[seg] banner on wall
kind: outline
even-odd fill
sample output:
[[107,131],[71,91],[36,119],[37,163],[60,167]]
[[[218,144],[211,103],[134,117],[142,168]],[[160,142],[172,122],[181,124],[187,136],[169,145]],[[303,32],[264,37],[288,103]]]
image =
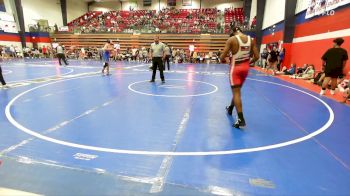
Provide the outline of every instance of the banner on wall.
[[333,15],[329,13],[329,12],[339,7],[350,3],[350,0],[308,0],[308,7],[307,9],[305,18],[311,18],[315,16],[324,15]]
[[152,4],[152,0],[143,0],[143,6],[151,6]]
[[58,30],[58,31],[63,32],[68,32],[69,31],[69,27],[67,26],[61,26],[63,27],[59,27]]
[[5,12],[0,12],[0,31],[11,33],[18,33],[17,27],[13,15],[9,14]]
[[182,0],[182,5],[185,6],[192,6],[192,0]]
[[170,6],[176,6],[176,0],[167,0],[167,5]]
[[340,6],[346,5],[346,4],[350,3],[350,0],[329,0],[327,1],[327,5],[326,7],[327,11],[332,10]]
[[0,0],[0,11],[2,12],[6,12],[6,8],[4,2],[4,0]]

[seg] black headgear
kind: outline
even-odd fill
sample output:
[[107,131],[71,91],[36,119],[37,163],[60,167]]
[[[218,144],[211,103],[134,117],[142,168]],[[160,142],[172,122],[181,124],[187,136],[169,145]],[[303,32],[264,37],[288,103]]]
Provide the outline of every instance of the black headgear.
[[233,33],[240,32],[241,32],[243,31],[239,28],[241,27],[235,27],[232,29]]

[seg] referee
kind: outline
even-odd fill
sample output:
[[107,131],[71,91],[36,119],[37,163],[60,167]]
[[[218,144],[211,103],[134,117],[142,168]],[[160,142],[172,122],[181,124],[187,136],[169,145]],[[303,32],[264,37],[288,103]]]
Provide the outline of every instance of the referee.
[[59,44],[56,48],[58,60],[59,60],[59,64],[60,66],[62,65],[61,60],[64,60],[62,61],[66,64],[64,65],[68,65],[67,61],[66,60],[64,49],[64,48],[59,42]]
[[163,71],[164,70],[163,59],[165,59],[165,55],[164,51],[165,49],[165,45],[161,42],[159,42],[159,36],[156,36],[154,39],[154,43],[151,44],[150,57],[152,60],[152,71],[153,69],[152,80],[151,78],[150,82],[155,82],[156,71],[157,69],[158,68],[160,72],[160,77],[162,81],[162,83],[166,83],[165,82]]

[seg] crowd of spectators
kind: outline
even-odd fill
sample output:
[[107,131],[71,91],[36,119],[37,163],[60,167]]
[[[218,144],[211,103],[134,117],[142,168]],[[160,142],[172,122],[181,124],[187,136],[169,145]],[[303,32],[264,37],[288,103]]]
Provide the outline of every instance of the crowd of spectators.
[[1,58],[14,58],[19,57],[21,56],[21,52],[19,47],[18,46],[10,45],[0,45],[0,54]]
[[[0,50],[1,58],[7,59],[10,58],[52,58],[56,57],[56,50],[51,45],[49,46],[44,45],[39,47],[25,47],[21,50],[20,47],[11,45],[12,46],[0,46]],[[173,63],[219,63],[219,58],[221,51],[213,52],[202,52],[192,51],[171,47],[169,46],[171,55],[169,60]],[[130,61],[139,62],[143,62],[147,63],[151,61],[149,57],[149,48],[132,46],[132,48],[126,48],[126,50],[117,50],[113,51],[111,57],[113,60]],[[68,59],[78,59],[82,60],[86,59],[95,60],[101,60],[102,58],[103,51],[102,47],[89,47],[63,46],[64,48],[65,54]]]
[[233,25],[238,26],[245,30],[249,30],[253,27],[254,19],[251,25],[249,24],[249,20],[244,17],[243,12],[243,8],[228,8],[223,12],[216,8],[194,9],[186,9],[164,8],[159,11],[153,10],[138,10],[124,11],[94,12],[90,12],[76,19],[68,24],[70,31],[81,33],[131,33],[135,32],[150,33],[228,33]]
[[23,48],[23,57],[28,58],[53,58],[55,54],[55,50],[50,46],[43,45],[42,47],[33,47],[31,48],[27,47]]
[[0,46],[0,57],[4,59],[19,58],[53,58],[55,54],[55,50],[50,46],[42,45],[44,46],[36,47],[25,47],[22,49],[18,46],[11,45],[9,46]]
[[[175,63],[219,63],[219,58],[221,51],[213,52],[199,52],[195,51],[191,52],[188,50],[181,49],[177,49],[173,47],[169,47],[171,55],[170,58],[170,62]],[[111,54],[111,59],[114,60],[119,61],[142,62],[147,63],[151,61],[149,57],[149,48],[132,46],[132,48],[128,48],[124,51],[114,50]],[[82,48],[74,47],[69,47],[65,49],[67,57],[71,59],[82,59],[102,60],[103,49],[95,47],[80,47]]]

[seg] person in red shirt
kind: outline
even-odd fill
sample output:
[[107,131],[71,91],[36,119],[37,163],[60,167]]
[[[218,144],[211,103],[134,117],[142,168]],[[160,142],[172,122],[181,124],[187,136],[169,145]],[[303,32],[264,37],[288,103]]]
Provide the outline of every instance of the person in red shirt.
[[47,57],[47,49],[45,45],[44,45],[42,49],[42,52],[45,58]]

